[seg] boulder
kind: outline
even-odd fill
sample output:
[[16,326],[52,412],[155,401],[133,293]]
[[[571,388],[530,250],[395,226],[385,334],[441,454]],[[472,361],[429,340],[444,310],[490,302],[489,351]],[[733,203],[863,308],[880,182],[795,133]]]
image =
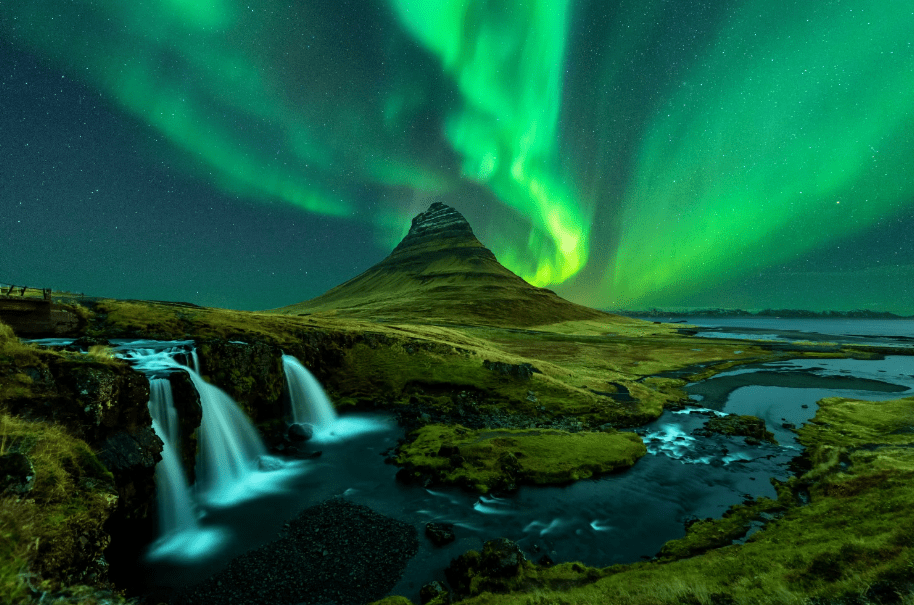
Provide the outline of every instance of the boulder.
[[433,603],[436,605],[442,605],[450,603],[449,594],[443,585],[437,581],[433,581],[421,587],[419,595],[421,604],[426,605]]
[[538,369],[528,363],[514,364],[510,364],[503,362],[494,362],[489,360],[485,360],[482,365],[487,369],[493,372],[511,377],[518,380],[525,381],[530,380],[534,373],[542,373]]
[[287,436],[290,441],[295,442],[301,442],[309,440],[313,437],[314,429],[312,425],[303,423],[292,423],[287,430]]
[[425,528],[425,532],[430,541],[437,546],[442,546],[455,540],[454,525],[449,523],[437,523],[431,522],[426,524]]

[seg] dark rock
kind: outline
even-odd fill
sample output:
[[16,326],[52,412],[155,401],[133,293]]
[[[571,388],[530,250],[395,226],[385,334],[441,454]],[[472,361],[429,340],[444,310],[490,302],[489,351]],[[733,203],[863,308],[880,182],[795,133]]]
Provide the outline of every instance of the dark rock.
[[516,379],[525,381],[530,379],[534,373],[542,373],[538,369],[528,363],[514,364],[510,364],[503,362],[494,362],[489,360],[485,360],[482,365],[487,369],[496,373],[505,375]]
[[132,434],[123,431],[116,433],[107,439],[101,446],[98,453],[99,460],[115,475],[126,472],[130,472],[135,468],[153,468],[160,459],[163,445],[161,440],[149,426]]
[[[708,432],[730,436],[743,436],[747,438],[746,443],[752,445],[756,445],[763,441],[767,441],[771,443],[776,443],[774,435],[767,430],[763,420],[752,415],[736,415],[732,414],[720,417],[715,416],[706,423],[704,430]],[[750,444],[749,437],[754,440]]]
[[555,564],[554,560],[547,554],[543,554],[537,561],[538,565],[545,567],[550,567]]
[[524,555],[516,543],[505,538],[500,538],[484,543],[481,562],[482,570],[488,575],[499,577],[508,577],[516,575],[525,559]]
[[471,550],[454,559],[445,570],[445,575],[455,594],[461,598],[473,595],[483,591],[496,592],[504,592],[510,589],[511,580],[515,578],[525,564],[529,565],[517,544],[505,538],[500,538],[484,543],[482,553]]
[[287,435],[290,441],[297,442],[301,442],[309,440],[313,437],[314,429],[311,424],[295,423],[288,426]]
[[452,456],[459,454],[459,448],[455,445],[451,443],[443,443],[440,447],[437,453],[438,456],[450,458]]
[[419,593],[421,605],[425,605],[433,600],[438,599],[438,603],[450,603],[449,595],[448,592],[440,582],[436,581],[432,581],[421,588]]
[[793,423],[788,422],[784,422],[783,424],[782,422],[782,428],[790,430],[795,430],[797,426]]
[[110,342],[105,338],[88,336],[83,336],[73,341],[73,342],[65,347],[66,351],[84,352],[88,351],[93,346],[112,346]]
[[454,525],[447,523],[437,523],[431,522],[426,524],[425,529],[426,536],[437,546],[442,546],[455,540]]
[[179,441],[177,448],[187,480],[192,484],[195,480],[195,474],[198,428],[202,422],[202,410],[199,395],[188,373],[184,371],[170,373],[167,377],[172,389],[173,402],[177,413]]
[[172,605],[228,603],[244,603],[250,605],[270,605],[292,603],[335,603],[339,605],[358,605],[380,599],[390,591],[403,573],[407,563],[418,551],[418,537],[415,528],[408,524],[379,514],[366,507],[353,504],[343,499],[335,498],[305,510],[291,522],[285,534],[278,540],[235,558],[226,568],[197,585],[181,589],[171,600]]
[[32,489],[35,477],[34,467],[28,457],[18,452],[11,452],[0,456],[0,495],[23,495]]
[[271,342],[265,341],[246,342],[221,339],[211,339],[199,342],[199,356],[201,364],[201,373],[230,395],[255,423],[282,417],[285,411],[282,397],[285,385],[285,377],[281,359],[283,351]]

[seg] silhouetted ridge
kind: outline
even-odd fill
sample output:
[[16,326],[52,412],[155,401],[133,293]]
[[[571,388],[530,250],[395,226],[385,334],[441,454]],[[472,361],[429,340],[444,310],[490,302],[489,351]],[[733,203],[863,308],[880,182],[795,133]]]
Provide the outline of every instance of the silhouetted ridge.
[[566,301],[549,290],[532,286],[500,264],[493,253],[476,238],[470,225],[456,209],[437,201],[413,219],[409,232],[388,257],[358,276],[314,299],[277,310],[281,313],[334,312],[342,315],[371,319],[493,324],[498,325],[536,325],[568,320],[603,317],[607,314]]

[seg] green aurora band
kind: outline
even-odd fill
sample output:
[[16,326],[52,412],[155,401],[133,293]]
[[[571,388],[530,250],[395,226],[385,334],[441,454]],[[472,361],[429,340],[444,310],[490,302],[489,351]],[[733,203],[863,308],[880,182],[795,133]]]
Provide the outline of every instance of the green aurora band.
[[[716,292],[772,268],[797,262],[844,242],[857,242],[882,222],[910,213],[914,196],[914,10],[908,0],[714,0],[710,3],[603,0],[380,0],[241,3],[237,0],[5,0],[0,6],[0,33],[95,89],[164,140],[190,176],[245,199],[292,204],[306,212],[373,223],[384,248],[396,242],[420,204],[439,195],[458,203],[502,262],[525,279],[596,307],[635,308],[693,299],[696,292]],[[877,275],[914,275],[914,259],[900,258],[897,267]],[[842,303],[807,299],[810,306],[840,307]]]
[[914,139],[914,45],[911,4],[895,0],[812,3],[745,1],[719,27],[716,38],[694,62],[686,78],[664,102],[642,135],[619,221],[619,244],[602,286],[603,299],[620,308],[659,299],[676,300],[698,284],[713,284],[772,265],[868,228],[881,219],[899,213],[914,198]]

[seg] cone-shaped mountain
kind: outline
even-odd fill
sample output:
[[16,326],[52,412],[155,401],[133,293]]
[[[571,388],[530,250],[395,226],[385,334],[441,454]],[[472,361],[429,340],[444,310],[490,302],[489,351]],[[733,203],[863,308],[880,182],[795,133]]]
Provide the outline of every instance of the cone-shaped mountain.
[[314,299],[275,310],[280,313],[297,314],[333,311],[348,317],[386,321],[435,322],[525,326],[546,324],[560,321],[605,318],[608,314],[569,302],[547,289],[532,286],[500,264],[493,253],[479,242],[465,218],[452,207],[436,202],[413,219],[409,232],[389,256],[360,275]]

